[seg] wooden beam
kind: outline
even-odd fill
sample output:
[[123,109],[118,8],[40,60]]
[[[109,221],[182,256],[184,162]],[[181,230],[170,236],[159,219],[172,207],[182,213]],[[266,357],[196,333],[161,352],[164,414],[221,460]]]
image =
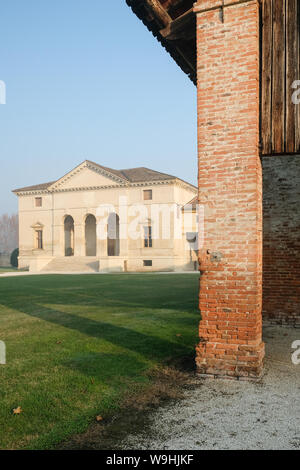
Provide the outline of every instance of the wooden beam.
[[294,91],[292,87],[293,82],[299,78],[298,75],[297,65],[299,50],[298,52],[297,37],[298,32],[297,29],[297,0],[287,0],[286,21],[287,34],[286,39],[286,118],[286,147],[285,151],[288,153],[292,153],[296,151],[296,137],[297,115],[297,106],[292,101],[292,95]]
[[172,20],[171,16],[168,14],[166,10],[162,7],[161,3],[157,0],[145,0],[145,2],[148,7],[153,13],[154,15],[164,27],[167,27]]
[[286,32],[285,28],[286,24],[286,0],[273,0],[273,68],[272,72],[273,76],[272,115],[273,122],[272,129],[272,153],[281,153],[285,151],[285,88],[286,68],[285,64],[286,56],[286,51],[285,36]]
[[195,0],[173,0],[167,4],[166,9],[168,12],[168,13],[172,15],[172,11],[173,12],[179,8],[182,8],[187,11],[188,10],[193,7],[193,5],[195,2]]
[[273,55],[273,51],[272,47],[273,41],[273,23],[272,0],[263,0],[262,9],[262,72],[261,81],[262,85],[261,90],[261,106],[262,110],[261,121],[261,132],[262,150],[264,154],[271,154],[272,150],[272,77]]
[[193,39],[196,35],[196,18],[195,14],[191,8],[190,10],[176,19],[169,23],[169,25],[160,31],[160,34],[166,39],[171,41],[181,39]]
[[[297,57],[297,70],[296,74],[299,78],[300,76],[300,0],[298,0],[297,5],[296,27],[297,31],[297,52],[298,50]],[[300,153],[300,104],[296,105],[296,134],[295,145],[295,149],[297,153]]]
[[196,73],[196,62],[194,63],[190,60],[188,59],[186,54],[182,51],[181,51],[180,47],[176,47],[177,52],[182,58],[191,70],[195,73]]

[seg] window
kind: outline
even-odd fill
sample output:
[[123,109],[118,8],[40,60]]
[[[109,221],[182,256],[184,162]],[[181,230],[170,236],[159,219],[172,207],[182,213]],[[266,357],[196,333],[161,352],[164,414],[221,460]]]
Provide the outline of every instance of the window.
[[145,226],[144,229],[144,247],[147,248],[151,248],[152,246],[152,227],[150,226]]
[[143,191],[144,195],[144,200],[152,200],[152,190],[145,190]]
[[43,231],[41,230],[36,230],[36,245],[36,249],[38,249],[42,250],[43,248]]
[[152,267],[153,263],[152,260],[144,260],[143,263],[144,263],[144,267]]
[[110,213],[109,218],[108,216],[107,235],[107,252],[108,256],[120,256],[120,219],[118,214],[114,213]]
[[42,197],[36,197],[35,200],[35,207],[42,207]]

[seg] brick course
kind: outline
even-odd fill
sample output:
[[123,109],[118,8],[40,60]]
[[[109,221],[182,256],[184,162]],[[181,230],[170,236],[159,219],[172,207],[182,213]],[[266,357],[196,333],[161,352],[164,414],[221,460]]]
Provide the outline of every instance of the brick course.
[[202,11],[222,4],[221,0],[198,1],[195,7],[197,18],[198,131],[199,179],[199,202],[205,206],[204,246],[199,255],[201,274],[200,297],[201,322],[199,330],[200,340],[197,350],[198,373],[215,376],[255,378],[261,374],[264,349],[262,338],[262,172],[259,151],[259,23],[258,1],[254,0],[226,8],[223,23],[221,9]]

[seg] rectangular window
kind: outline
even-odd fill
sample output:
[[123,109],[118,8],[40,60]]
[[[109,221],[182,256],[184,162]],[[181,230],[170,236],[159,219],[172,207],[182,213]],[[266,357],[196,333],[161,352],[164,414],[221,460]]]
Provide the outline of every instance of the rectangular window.
[[143,191],[144,195],[144,200],[152,200],[152,190],[145,190]]
[[42,197],[36,197],[35,200],[35,207],[42,207]]
[[144,229],[144,247],[147,248],[152,248],[152,227],[150,226],[145,226]]
[[152,267],[153,263],[152,260],[144,260],[143,263],[144,263],[144,267]]
[[42,250],[43,248],[43,231],[41,230],[37,230],[36,233],[36,248]]

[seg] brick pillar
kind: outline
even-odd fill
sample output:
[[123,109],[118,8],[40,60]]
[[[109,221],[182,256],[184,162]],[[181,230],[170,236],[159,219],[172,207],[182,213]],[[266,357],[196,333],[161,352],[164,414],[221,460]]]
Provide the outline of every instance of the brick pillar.
[[200,296],[201,321],[199,330],[200,340],[197,350],[197,367],[200,374],[229,377],[253,378],[261,375],[264,350],[262,338],[262,174],[259,153],[259,8],[257,0],[241,1],[225,0],[225,8],[222,8],[222,0],[199,0],[195,5],[197,21],[198,133],[199,177],[199,201],[204,207],[205,214],[204,235],[204,245],[199,254],[201,275]]

